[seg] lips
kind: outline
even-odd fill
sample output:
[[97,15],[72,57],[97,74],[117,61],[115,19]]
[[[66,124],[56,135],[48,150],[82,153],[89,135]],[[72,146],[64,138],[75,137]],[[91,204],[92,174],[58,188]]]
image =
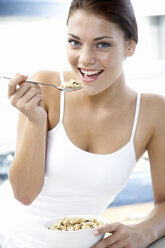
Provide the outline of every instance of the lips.
[[88,82],[92,82],[97,79],[100,75],[101,73],[102,75],[103,70],[92,70],[79,68],[80,73],[81,77],[83,80],[84,81]]

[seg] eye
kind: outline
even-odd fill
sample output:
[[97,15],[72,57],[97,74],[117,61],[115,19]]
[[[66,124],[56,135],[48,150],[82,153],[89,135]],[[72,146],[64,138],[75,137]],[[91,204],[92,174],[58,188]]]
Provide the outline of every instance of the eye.
[[106,48],[111,46],[112,45],[106,42],[101,42],[97,44],[97,47],[100,48]]
[[69,44],[70,42],[71,46],[75,47],[79,47],[80,46],[80,42],[77,41],[72,39],[69,39],[68,42]]

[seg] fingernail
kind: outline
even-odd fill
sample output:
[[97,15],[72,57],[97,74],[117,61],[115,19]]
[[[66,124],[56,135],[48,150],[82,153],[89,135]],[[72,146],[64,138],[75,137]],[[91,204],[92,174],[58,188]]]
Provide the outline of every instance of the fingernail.
[[94,232],[94,236],[95,234],[96,236],[100,234],[99,230],[95,230]]

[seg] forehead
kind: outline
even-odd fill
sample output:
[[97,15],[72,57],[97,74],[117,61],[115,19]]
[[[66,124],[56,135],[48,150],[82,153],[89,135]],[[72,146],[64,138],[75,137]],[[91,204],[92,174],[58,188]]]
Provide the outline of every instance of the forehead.
[[100,16],[85,12],[86,11],[84,11],[77,10],[73,12],[69,19],[68,24],[68,33],[71,33],[76,35],[80,37],[84,37],[89,36],[87,37],[97,36],[101,36],[110,35],[116,37],[124,37],[123,32],[118,25],[109,21],[108,21]]

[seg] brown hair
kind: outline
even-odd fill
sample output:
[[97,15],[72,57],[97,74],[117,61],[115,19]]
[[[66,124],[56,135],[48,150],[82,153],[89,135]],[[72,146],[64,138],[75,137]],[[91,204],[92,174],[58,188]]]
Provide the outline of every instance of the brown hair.
[[102,17],[107,20],[112,22],[118,24],[123,31],[124,31],[126,39],[131,39],[135,40],[136,44],[138,41],[138,31],[137,24],[132,4],[131,4],[130,0],[72,0],[70,7],[68,16],[67,23],[68,24],[69,19],[73,12],[77,10],[87,11],[89,13],[95,14]]

